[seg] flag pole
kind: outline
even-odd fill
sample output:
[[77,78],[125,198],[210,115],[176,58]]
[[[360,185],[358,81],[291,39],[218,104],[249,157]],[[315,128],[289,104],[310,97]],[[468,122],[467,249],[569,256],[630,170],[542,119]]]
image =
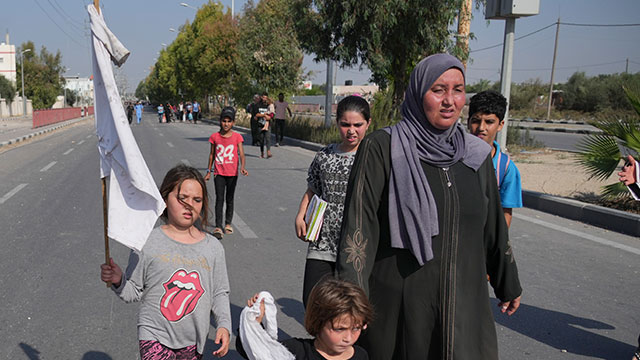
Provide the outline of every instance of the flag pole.
[[[103,231],[104,235],[105,257],[105,264],[108,265],[110,264],[110,252],[109,248],[108,227],[108,202],[106,186],[106,176],[101,179],[102,189],[103,211]],[[94,0],[94,6],[99,14],[100,12],[99,0]],[[111,282],[107,282],[107,287],[111,287]]]

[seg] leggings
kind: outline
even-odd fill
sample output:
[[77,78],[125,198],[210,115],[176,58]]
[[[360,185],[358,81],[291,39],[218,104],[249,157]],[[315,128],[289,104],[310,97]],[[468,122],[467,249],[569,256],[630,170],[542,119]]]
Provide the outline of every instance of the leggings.
[[215,226],[218,228],[222,228],[223,224],[222,218],[223,206],[224,201],[226,200],[225,225],[231,224],[232,222],[234,207],[234,195],[238,176],[229,176],[215,175],[214,182],[216,196],[215,203]]
[[140,340],[139,344],[141,359],[144,360],[198,360],[202,359],[203,355],[198,353],[195,345],[188,346],[180,349],[172,349],[162,345],[159,341],[145,340]]
[[314,286],[322,280],[333,277],[335,269],[335,262],[313,259],[306,259],[303,288],[303,304],[306,310],[308,298]]

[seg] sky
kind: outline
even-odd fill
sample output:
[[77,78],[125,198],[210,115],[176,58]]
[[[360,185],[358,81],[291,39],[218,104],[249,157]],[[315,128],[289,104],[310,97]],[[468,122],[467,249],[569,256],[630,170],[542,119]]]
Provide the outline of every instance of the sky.
[[[38,50],[44,45],[50,52],[61,51],[63,65],[68,69],[65,75],[86,77],[91,74],[91,63],[87,6],[93,0],[23,0],[19,1],[6,1],[0,14],[0,41],[5,42],[4,32],[10,32],[10,43],[19,45],[31,39]],[[516,19],[515,38],[537,32],[515,41],[514,48],[512,81],[517,82],[539,79],[546,84],[550,81],[556,26],[544,28],[556,22],[559,17],[562,23],[602,25],[640,23],[640,0],[540,0],[540,15]],[[172,43],[178,33],[169,30],[177,29],[187,21],[192,21],[196,12],[193,8],[180,6],[181,0],[101,0],[100,4],[108,26],[131,52],[130,59],[116,72],[127,79],[128,91],[133,92],[140,81],[144,79],[163,45]],[[640,26],[617,27],[560,25],[556,64],[555,82],[565,82],[575,71],[584,71],[588,76],[624,72],[628,62],[628,72],[633,73],[640,72]],[[503,43],[505,20],[485,20],[482,10],[474,10],[471,30],[476,38],[470,41],[471,50],[466,83],[473,84],[483,79],[499,81],[503,46],[482,50]],[[335,84],[339,85],[352,79],[354,84],[367,84],[370,73],[366,68],[338,69],[335,75]],[[326,63],[314,63],[312,55],[306,55],[303,64],[306,71],[313,71],[315,75],[311,80],[316,84],[326,83]],[[208,0],[184,0],[192,7],[198,8]],[[241,12],[246,0],[235,0],[235,14]],[[232,0],[219,0],[223,5],[230,8]]]

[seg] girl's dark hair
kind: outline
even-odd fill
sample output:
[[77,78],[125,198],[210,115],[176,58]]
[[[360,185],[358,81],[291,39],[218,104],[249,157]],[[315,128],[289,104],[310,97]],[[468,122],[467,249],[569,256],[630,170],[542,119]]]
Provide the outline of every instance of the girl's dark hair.
[[373,318],[373,307],[368,300],[363,290],[356,285],[344,280],[328,278],[315,285],[309,296],[305,316],[304,325],[308,333],[314,337],[318,335],[327,322],[332,321],[343,315],[349,315],[354,323],[363,326],[371,322]]
[[501,122],[504,118],[507,105],[507,100],[503,95],[493,90],[487,90],[476,94],[470,99],[469,108],[469,118],[470,118],[477,113],[488,115],[494,114]]
[[[167,172],[160,187],[160,192],[162,197],[166,202],[171,191],[177,187],[178,195],[180,194],[180,189],[183,182],[190,179],[197,181],[200,185],[202,189],[203,198],[202,201],[202,209],[200,214],[200,221],[204,229],[208,226],[208,215],[209,211],[208,200],[209,202],[206,184],[204,178],[198,170],[190,166],[179,164]],[[168,219],[167,208],[166,208],[161,216],[166,222]]]
[[337,121],[341,121],[340,120],[346,111],[353,111],[361,114],[366,121],[369,122],[371,117],[370,114],[370,108],[368,102],[360,96],[351,95],[346,97],[339,102],[337,108]]

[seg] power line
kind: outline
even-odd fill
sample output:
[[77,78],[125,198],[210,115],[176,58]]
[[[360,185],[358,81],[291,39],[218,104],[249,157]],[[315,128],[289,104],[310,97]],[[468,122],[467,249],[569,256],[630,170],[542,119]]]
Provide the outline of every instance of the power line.
[[34,0],[38,6],[53,23],[68,37],[74,42],[80,46],[84,47],[86,45],[81,44],[70,35],[59,25],[51,17],[42,7],[39,3],[38,0]]
[[61,8],[59,9],[50,1],[52,0],[47,0],[50,5],[58,14],[62,19],[64,21],[68,24],[72,26],[72,27],[75,31],[79,31],[82,35],[82,29],[81,29],[75,24],[71,21],[69,21],[70,17],[64,13],[63,13]]
[[574,26],[591,27],[631,27],[640,26],[640,24],[595,24],[575,23],[570,23],[560,22],[560,25]]
[[[575,69],[589,67],[594,67],[607,65],[618,64],[626,62],[626,58],[625,60],[621,60],[612,62],[601,63],[595,64],[591,64],[571,66],[559,67],[555,67],[558,69]],[[531,68],[529,69],[513,69],[513,71],[548,71],[552,68]],[[468,67],[473,70],[494,71],[500,71],[500,68],[482,68]],[[632,63],[640,64],[630,60],[628,61]]]
[[[553,26],[557,23],[553,23],[549,25],[539,29],[527,34],[514,39],[514,41],[522,39],[537,33]],[[495,45],[475,50],[470,50],[469,53],[482,51],[498,47],[503,45],[503,43],[501,43]]]

